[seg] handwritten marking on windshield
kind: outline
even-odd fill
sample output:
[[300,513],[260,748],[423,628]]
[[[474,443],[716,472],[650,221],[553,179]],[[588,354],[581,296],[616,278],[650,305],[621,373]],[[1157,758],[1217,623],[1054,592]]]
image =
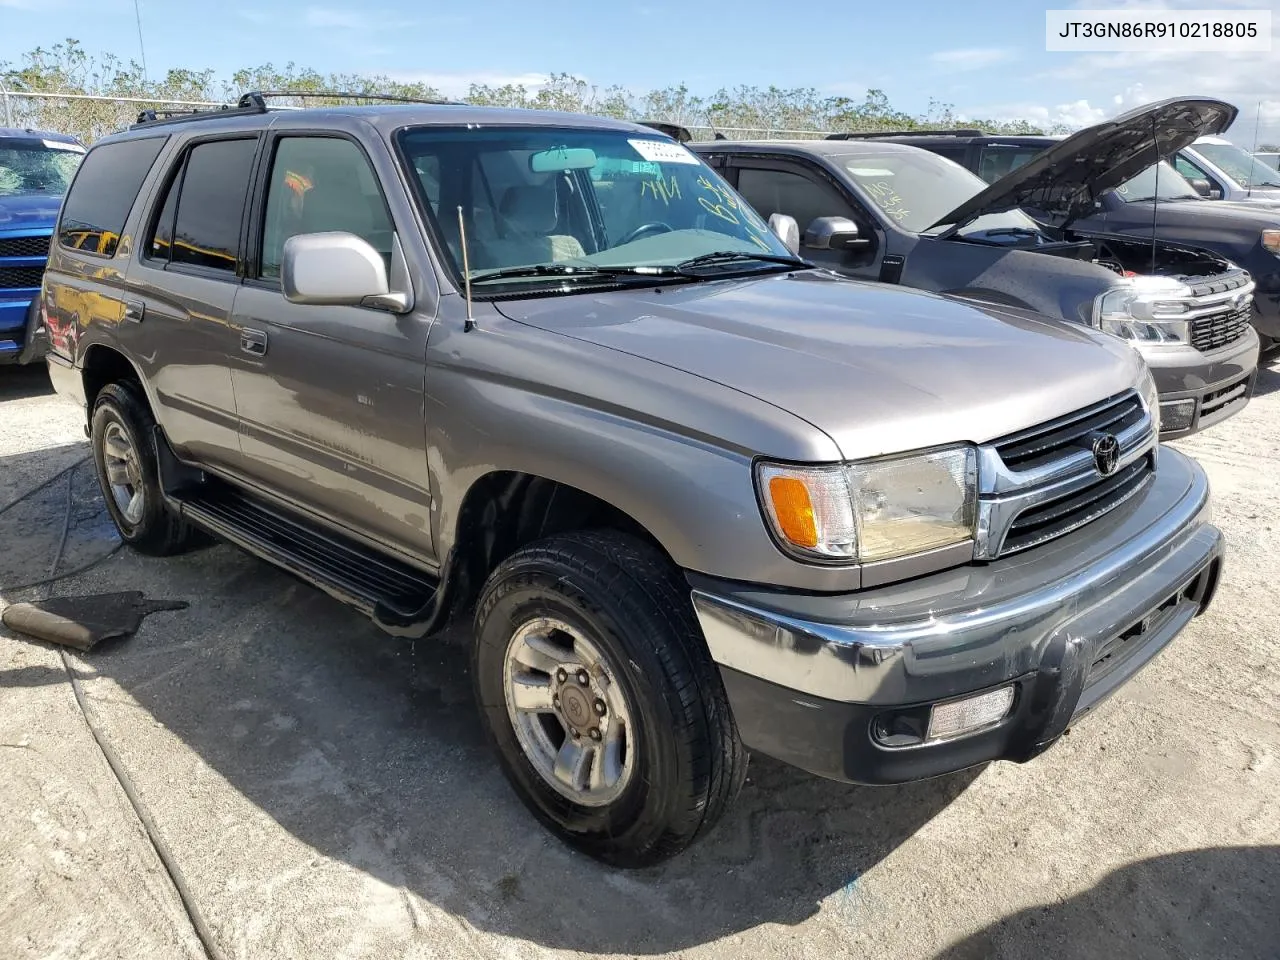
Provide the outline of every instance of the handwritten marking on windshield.
[[641,198],[648,194],[652,195],[654,199],[659,200],[669,206],[671,199],[682,199],[679,183],[676,176],[672,176],[669,181],[661,177],[641,181]]
[[747,239],[764,251],[770,252],[772,248],[757,235],[768,231],[768,225],[753,209],[740,203],[731,191],[714,183],[703,176],[698,176],[697,185],[704,190],[712,194],[714,201],[704,197],[698,197],[699,204],[710,213],[733,224],[746,227],[748,231]]
[[899,222],[910,216],[911,211],[903,206],[905,201],[893,188],[889,183],[882,181],[877,182],[863,182],[863,186],[872,197],[891,218]]

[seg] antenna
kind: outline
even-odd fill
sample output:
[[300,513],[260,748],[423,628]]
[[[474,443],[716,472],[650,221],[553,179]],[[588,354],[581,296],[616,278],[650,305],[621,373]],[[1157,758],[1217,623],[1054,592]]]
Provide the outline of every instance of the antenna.
[[469,332],[475,329],[475,322],[472,310],[471,289],[468,250],[463,212],[463,208],[460,204],[457,208],[463,264],[464,284],[467,313],[463,331]]
[[1155,276],[1157,269],[1157,242],[1159,191],[1159,180],[1161,159],[1158,136],[1157,120],[1153,113],[1152,119],[1153,135],[1156,156],[1155,173],[1155,181],[1153,191],[1153,202],[1151,246],[1151,274]]
[[1247,197],[1251,197],[1252,187],[1254,179],[1255,168],[1257,163],[1257,154],[1262,106],[1262,101],[1259,99],[1255,121],[1255,131],[1251,156],[1251,160],[1249,172],[1249,181],[1247,185]]
[[148,81],[148,74],[146,61],[145,46],[143,38],[143,31],[139,0],[134,0],[135,14],[135,18],[139,42],[144,81]]

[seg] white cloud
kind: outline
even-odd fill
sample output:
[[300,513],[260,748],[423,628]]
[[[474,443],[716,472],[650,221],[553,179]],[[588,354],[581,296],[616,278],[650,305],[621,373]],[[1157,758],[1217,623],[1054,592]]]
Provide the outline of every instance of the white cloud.
[[1014,51],[1006,48],[988,47],[980,48],[965,48],[939,51],[931,54],[929,58],[933,63],[954,71],[979,70],[1014,57]]
[[368,18],[344,9],[320,7],[312,7],[305,9],[304,20],[307,26],[318,28],[333,28],[355,30],[364,28],[367,24]]
[[364,32],[394,30],[414,25],[415,21],[397,18],[377,9],[364,8],[358,11],[343,7],[308,6],[304,12],[304,23],[309,27],[319,29],[332,29]]

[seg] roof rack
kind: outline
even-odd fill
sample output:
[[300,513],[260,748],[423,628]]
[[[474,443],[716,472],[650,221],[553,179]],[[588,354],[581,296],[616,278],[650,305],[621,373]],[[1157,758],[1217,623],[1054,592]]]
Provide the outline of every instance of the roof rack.
[[150,109],[141,111],[136,122],[130,128],[148,127],[159,124],[172,124],[212,118],[265,113],[268,108],[261,94],[247,93],[241,97],[236,106],[225,105],[209,109],[173,110],[162,110]]
[[870,139],[889,137],[944,136],[967,137],[984,136],[983,131],[976,129],[930,129],[926,130],[892,131],[884,131],[865,133],[851,133],[841,132],[829,134],[824,139],[835,140]]
[[198,120],[264,113],[271,109],[292,109],[269,106],[265,99],[287,97],[302,99],[358,99],[390,102],[438,105],[458,105],[458,101],[413,98],[382,94],[345,92],[339,91],[251,91],[242,95],[235,106],[225,105],[208,109],[170,110],[147,109],[140,112],[137,120],[129,129],[135,129],[142,126],[188,122]]
[[247,94],[241,99],[252,97],[265,102],[265,98],[290,97],[300,99],[351,99],[414,104],[441,105],[460,105],[459,101],[440,99],[418,98],[384,94],[337,91],[301,91],[285,90],[283,91],[257,91]]

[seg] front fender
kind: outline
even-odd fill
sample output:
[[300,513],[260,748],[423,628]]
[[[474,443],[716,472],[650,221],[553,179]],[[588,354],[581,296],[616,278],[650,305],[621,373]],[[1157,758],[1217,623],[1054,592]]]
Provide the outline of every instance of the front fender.
[[762,453],[782,460],[833,461],[841,459],[836,443],[811,425],[767,403],[676,370],[487,315],[471,334],[447,318],[434,328],[427,372],[427,444],[432,502],[432,529],[437,556],[447,556],[458,544],[462,505],[471,487],[497,470],[521,473],[562,483],[591,495],[625,513],[652,535],[681,568],[737,580],[772,583],[814,590],[857,589],[858,571],[796,563],[774,545],[763,520],[753,483],[753,460]]

